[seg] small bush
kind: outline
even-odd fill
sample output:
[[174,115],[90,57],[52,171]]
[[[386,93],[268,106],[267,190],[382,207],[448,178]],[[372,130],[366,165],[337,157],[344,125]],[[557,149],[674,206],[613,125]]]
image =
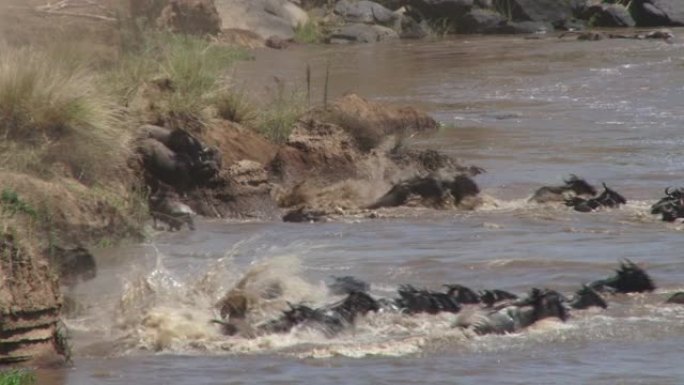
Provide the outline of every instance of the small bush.
[[1,47],[3,54],[0,58],[0,138],[4,139],[0,144],[0,168],[13,171],[28,172],[45,177],[53,176],[57,170],[88,184],[113,174],[118,167],[124,164],[126,157],[126,134],[121,128],[121,111],[97,85],[96,78],[86,65],[50,52],[39,52],[29,48],[19,49],[6,47]]
[[36,378],[34,373],[26,370],[21,370],[11,369],[13,370],[4,371],[0,372],[0,385],[31,385],[36,383]]
[[214,102],[219,116],[224,119],[244,125],[249,125],[255,122],[257,118],[257,114],[256,110],[251,102],[244,93],[233,91],[228,89],[221,92],[216,98]]
[[308,44],[312,44],[319,43],[323,42],[323,33],[322,29],[318,23],[314,20],[311,19],[306,22],[308,23],[298,25],[295,31],[295,35],[294,40],[299,43]]
[[306,109],[306,102],[302,93],[295,90],[287,93],[283,84],[278,82],[276,94],[272,101],[263,108],[257,119],[257,123],[258,131],[275,143],[283,143],[287,141],[297,120]]

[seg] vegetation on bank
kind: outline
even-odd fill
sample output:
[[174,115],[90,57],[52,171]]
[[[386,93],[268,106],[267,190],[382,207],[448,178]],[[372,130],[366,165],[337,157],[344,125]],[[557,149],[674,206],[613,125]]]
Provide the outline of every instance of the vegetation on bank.
[[0,372],[0,385],[32,385],[36,383],[36,377],[34,373],[27,370],[22,370],[13,369],[9,370]]
[[248,97],[246,92],[236,88],[230,76],[233,64],[239,60],[249,60],[250,54],[243,49],[222,45],[203,38],[146,30],[121,23],[119,34],[120,42],[116,56],[94,57],[101,51],[79,52],[29,46],[13,47],[0,42],[0,139],[0,231],[12,233],[25,244],[33,244],[36,250],[50,249],[53,244],[94,242],[105,245],[111,244],[121,237],[142,234],[142,224],[147,218],[147,198],[139,175],[130,167],[135,157],[133,148],[136,128],[145,122],[199,131],[211,128],[213,119],[226,119],[257,130],[275,142],[285,142],[296,120],[307,106],[300,92],[288,90],[278,81],[266,102],[258,103]]

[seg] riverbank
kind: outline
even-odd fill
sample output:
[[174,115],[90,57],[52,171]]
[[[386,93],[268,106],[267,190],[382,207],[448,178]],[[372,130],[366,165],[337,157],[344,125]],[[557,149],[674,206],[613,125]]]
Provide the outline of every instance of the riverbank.
[[[2,362],[11,363],[36,359],[45,364],[69,359],[68,341],[59,321],[63,312],[77,311],[77,305],[61,294],[80,282],[97,276],[97,268],[88,249],[144,239],[149,215],[166,221],[169,213],[152,204],[161,193],[167,208],[185,204],[194,213],[209,217],[280,218],[282,208],[320,210],[332,214],[358,209],[376,197],[352,184],[339,191],[341,185],[364,181],[386,188],[402,174],[436,171],[434,163],[424,163],[420,155],[397,146],[405,136],[436,131],[437,121],[414,108],[398,108],[368,101],[353,94],[337,100],[312,101],[303,90],[286,87],[277,81],[267,102],[255,103],[231,85],[230,66],[237,60],[249,60],[250,54],[243,49],[198,37],[154,31],[123,18],[117,23],[108,13],[96,14],[69,8],[36,8],[40,4],[4,3],[3,25],[22,28],[6,31],[0,70],[1,125],[3,164],[0,174],[2,193],[2,275],[1,300],[2,326]],[[51,26],[42,24],[42,12],[60,20]],[[452,172],[464,172],[465,168],[442,159]],[[86,30],[93,34],[70,45],[70,40]],[[45,34],[59,30],[59,39],[48,41]],[[379,170],[370,163],[383,163],[381,176],[374,174]]]

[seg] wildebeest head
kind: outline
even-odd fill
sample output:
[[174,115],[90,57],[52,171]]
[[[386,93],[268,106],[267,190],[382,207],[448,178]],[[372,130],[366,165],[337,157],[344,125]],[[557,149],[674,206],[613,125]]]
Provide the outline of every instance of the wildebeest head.
[[663,220],[672,221],[678,217],[678,213],[684,206],[684,189],[680,188],[673,190],[669,187],[665,189],[665,197],[662,198],[657,202],[651,206],[651,214],[663,214]]
[[607,304],[597,291],[587,285],[583,285],[575,294],[575,295],[570,302],[570,306],[574,309],[586,309],[593,306],[604,308],[607,308]]
[[353,322],[357,315],[364,315],[371,311],[375,312],[380,309],[378,302],[365,292],[359,292],[352,292],[341,302],[331,307],[330,311],[339,314],[346,322],[351,323]]
[[449,284],[444,285],[447,289],[447,295],[454,297],[457,302],[463,304],[476,304],[481,302],[480,296],[469,288],[461,285],[455,284]]
[[449,189],[454,199],[454,204],[458,204],[466,197],[479,195],[480,190],[476,183],[467,175],[462,174],[455,177],[449,184]]
[[563,304],[563,296],[559,293],[553,290],[546,289],[542,290],[533,287],[526,301],[533,307],[533,314],[532,318],[533,322],[546,318],[556,317],[563,321],[567,321],[568,315],[567,310]]
[[575,195],[585,195],[594,196],[597,192],[595,188],[583,179],[579,178],[575,175],[571,173],[569,179],[564,179],[565,184],[567,189],[571,190],[577,194]]
[[609,286],[614,287],[617,291],[622,293],[639,292],[651,291],[655,290],[655,286],[649,275],[641,268],[629,260],[625,260],[621,265],[620,269],[616,271],[616,279]]
[[484,290],[480,292],[481,301],[487,306],[490,307],[499,302],[507,300],[513,300],[518,299],[518,296],[512,293],[502,290],[496,289],[491,290]]
[[354,292],[367,292],[370,288],[369,284],[356,278],[352,276],[344,276],[340,277],[336,276],[332,276],[333,281],[327,285],[331,293],[335,295],[341,295],[350,294]]
[[606,183],[603,183],[604,190],[599,197],[595,198],[602,206],[609,207],[616,207],[622,204],[626,204],[626,199],[622,195],[611,189],[607,187]]
[[655,290],[655,286],[649,275],[641,268],[629,260],[626,260],[621,263],[620,269],[616,270],[616,274],[609,278],[592,282],[589,286],[596,290],[601,291],[606,290],[606,287],[615,292],[620,293],[630,293],[651,291]]

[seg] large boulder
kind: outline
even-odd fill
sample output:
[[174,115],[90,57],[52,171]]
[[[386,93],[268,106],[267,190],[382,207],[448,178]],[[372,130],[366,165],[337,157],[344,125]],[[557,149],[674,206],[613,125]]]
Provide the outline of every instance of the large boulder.
[[355,23],[381,24],[386,25],[390,24],[398,17],[392,11],[377,3],[365,0],[358,1],[346,0],[341,0],[334,6],[334,12],[343,18],[345,21]]
[[631,5],[629,9],[635,21],[637,26],[642,27],[667,26],[684,26],[684,1],[680,0],[632,0]]
[[329,38],[328,42],[332,44],[361,43],[372,43],[389,40],[398,39],[399,37],[397,32],[390,28],[378,25],[372,25],[360,23],[355,23],[346,25],[332,32]]
[[144,18],[151,25],[155,26],[160,29],[169,30],[173,32],[201,35],[217,35],[220,31],[221,25],[221,21],[213,0],[130,0],[130,6],[131,16],[135,18]]
[[582,18],[586,19],[592,27],[635,27],[635,22],[625,6],[617,4],[597,4],[588,7],[582,14]]
[[222,29],[235,29],[252,31],[264,39],[274,36],[284,40],[294,39],[296,27],[308,23],[308,14],[295,4],[286,0],[215,0],[217,9],[222,21]]

